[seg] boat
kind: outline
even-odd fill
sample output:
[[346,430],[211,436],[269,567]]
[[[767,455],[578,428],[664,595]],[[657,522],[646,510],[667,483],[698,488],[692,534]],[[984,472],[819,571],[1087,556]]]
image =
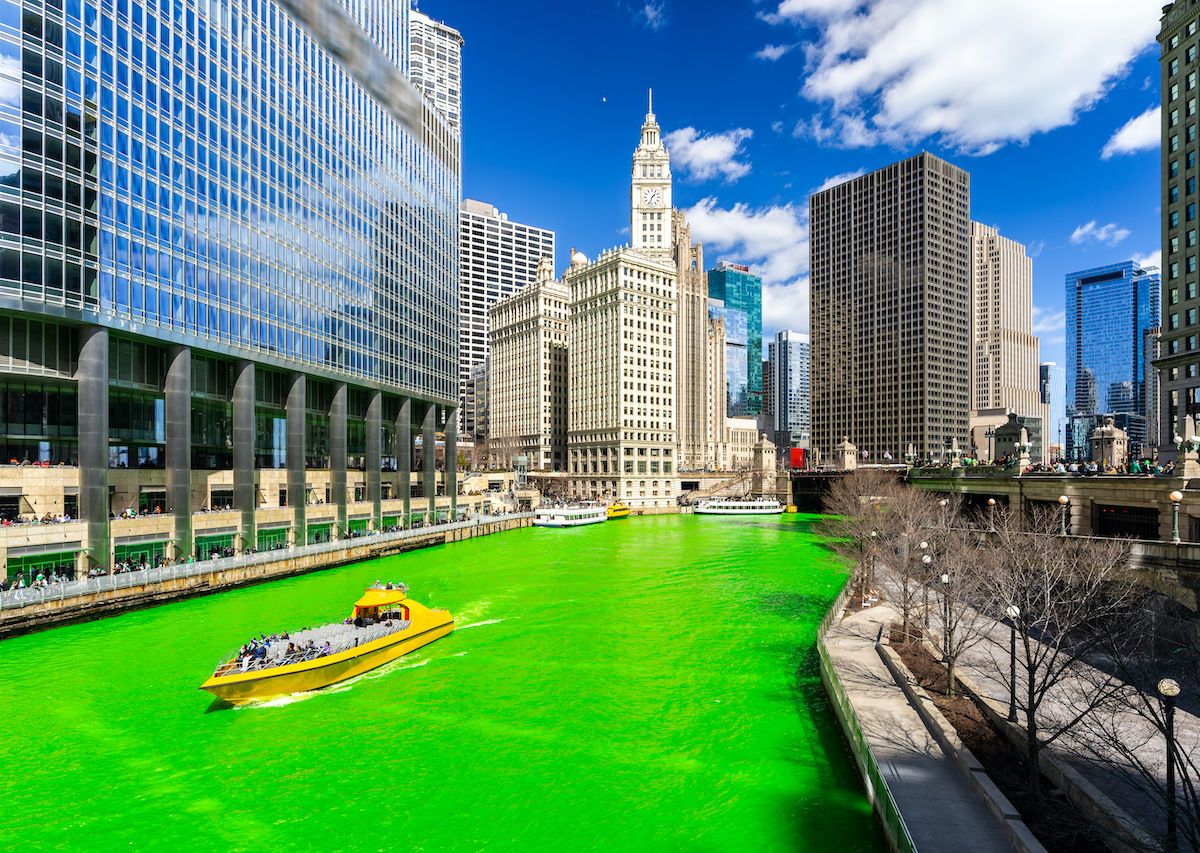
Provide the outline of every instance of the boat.
[[320,689],[366,672],[414,651],[450,633],[454,628],[453,616],[444,609],[429,608],[407,597],[407,587],[403,584],[369,587],[355,603],[351,617],[344,622],[299,631],[271,641],[254,641],[221,662],[212,675],[200,688],[229,703],[236,704]]
[[711,499],[700,502],[695,511],[698,514],[727,515],[775,515],[784,513],[784,507],[779,501],[772,499],[758,498],[760,499]]
[[607,506],[607,519],[625,518],[631,515],[631,508],[626,504],[617,500]]
[[605,522],[608,518],[607,510],[604,506],[597,504],[580,505],[538,508],[533,522],[534,526],[553,528],[560,528],[581,526]]

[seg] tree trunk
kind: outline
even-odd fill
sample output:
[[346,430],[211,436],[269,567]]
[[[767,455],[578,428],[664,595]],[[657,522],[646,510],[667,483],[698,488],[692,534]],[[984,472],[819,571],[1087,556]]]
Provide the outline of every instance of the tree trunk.
[[947,695],[952,698],[955,694],[955,658],[953,657],[948,658],[947,673],[948,677],[947,682]]
[[1035,711],[1035,688],[1033,674],[1029,673],[1027,692],[1026,726],[1027,753],[1029,764],[1029,783],[1030,791],[1036,799],[1040,799],[1040,771],[1039,766],[1040,746]]

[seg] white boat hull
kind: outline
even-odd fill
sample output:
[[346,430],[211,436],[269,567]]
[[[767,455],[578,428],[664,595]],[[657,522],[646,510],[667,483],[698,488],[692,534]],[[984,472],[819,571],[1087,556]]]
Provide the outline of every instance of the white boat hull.
[[712,504],[701,504],[695,509],[696,514],[721,515],[780,515],[786,510],[782,505],[776,502],[770,502],[756,506],[747,504],[738,505]]
[[584,526],[608,521],[606,507],[580,507],[557,508],[542,510],[537,513],[533,522],[533,526],[552,528],[562,528]]
[[607,520],[604,516],[599,518],[589,518],[581,520],[537,519],[533,522],[533,526],[552,528],[558,528],[584,526],[594,524],[605,522]]

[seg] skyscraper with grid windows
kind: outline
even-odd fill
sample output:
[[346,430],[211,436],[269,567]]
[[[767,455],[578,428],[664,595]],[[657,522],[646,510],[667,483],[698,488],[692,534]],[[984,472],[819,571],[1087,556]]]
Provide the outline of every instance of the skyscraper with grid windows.
[[178,0],[81,0],[31,9],[3,0],[0,9],[0,161],[0,457],[27,465],[0,472],[3,515],[64,515],[78,519],[30,552],[0,538],[9,574],[37,563],[66,571],[291,543],[300,544],[452,512],[455,490],[434,475],[438,432],[444,433],[447,483],[454,483],[454,409],[457,404],[459,136],[408,81],[408,10],[406,2],[330,3],[312,20],[315,6],[283,0],[240,0],[200,7]]

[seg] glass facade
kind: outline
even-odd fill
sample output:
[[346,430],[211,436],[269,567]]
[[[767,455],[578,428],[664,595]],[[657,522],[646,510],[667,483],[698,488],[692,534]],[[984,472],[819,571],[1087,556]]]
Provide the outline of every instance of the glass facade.
[[725,351],[727,398],[727,415],[732,416],[736,413],[742,414],[748,411],[750,403],[751,389],[749,381],[749,363],[747,355],[748,331],[748,318],[745,312],[726,306],[718,300],[709,298],[709,317],[724,319],[726,340]]
[[777,333],[775,340],[768,344],[768,361],[772,399],[770,408],[776,433],[789,433],[793,446],[809,447],[811,434],[810,341],[808,334],[785,330]]
[[1072,421],[1067,431],[1067,455],[1074,459],[1085,459],[1090,450],[1081,440],[1087,417],[1108,414],[1128,414],[1141,424],[1140,435],[1130,437],[1139,444],[1144,440],[1148,401],[1145,384],[1145,333],[1160,322],[1160,276],[1156,268],[1143,268],[1131,261],[1119,263],[1068,274],[1066,278],[1067,386],[1066,412]]
[[[457,313],[455,277],[459,188],[456,143],[449,134],[413,137],[280,6],[269,0],[241,0],[200,8],[183,0],[79,0],[21,4],[0,0],[0,304],[33,312],[49,309],[141,334],[452,401],[456,392]],[[349,10],[402,71],[406,60],[407,3],[373,2]]]
[[[762,280],[745,266],[721,262],[715,269],[708,271],[708,297],[723,303],[726,311],[739,313],[743,319],[731,321],[739,327],[734,333],[741,339],[740,349],[727,349],[726,365],[730,404],[727,415],[733,417],[755,415],[763,411],[761,366],[762,360]],[[731,320],[727,317],[727,340],[734,340],[730,332]]]
[[1067,378],[1067,407],[1072,413],[1087,414],[1127,412],[1144,413],[1146,403],[1144,388],[1145,355],[1143,338],[1147,330],[1159,324],[1159,276],[1157,270],[1144,270],[1131,261],[1069,274],[1066,278]]

